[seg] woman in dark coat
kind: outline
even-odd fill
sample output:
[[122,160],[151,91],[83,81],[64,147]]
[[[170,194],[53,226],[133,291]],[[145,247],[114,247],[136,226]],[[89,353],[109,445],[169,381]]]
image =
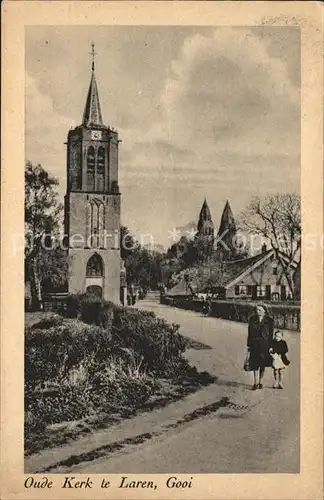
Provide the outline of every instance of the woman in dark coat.
[[249,352],[250,367],[253,371],[254,375],[254,381],[253,390],[260,389],[262,388],[262,381],[266,366],[272,366],[272,360],[269,351],[273,337],[274,323],[272,318],[270,317],[266,308],[263,304],[258,304],[256,307],[256,314],[250,317],[248,329],[248,334],[247,345]]

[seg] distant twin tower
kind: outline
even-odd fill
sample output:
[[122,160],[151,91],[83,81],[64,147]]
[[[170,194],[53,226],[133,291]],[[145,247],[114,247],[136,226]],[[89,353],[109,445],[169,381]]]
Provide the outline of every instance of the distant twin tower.
[[228,200],[226,203],[222,215],[217,235],[215,240],[215,228],[209,207],[205,198],[199,215],[197,240],[202,252],[207,258],[214,254],[221,260],[232,260],[234,257],[234,248],[233,241],[236,235],[236,226],[233,214]]

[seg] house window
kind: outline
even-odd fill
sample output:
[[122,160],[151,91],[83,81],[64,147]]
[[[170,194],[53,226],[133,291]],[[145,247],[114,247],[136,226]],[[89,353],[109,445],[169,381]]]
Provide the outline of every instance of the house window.
[[89,277],[102,277],[103,275],[103,263],[102,259],[99,254],[95,254],[88,260],[86,268],[86,276]]
[[249,296],[252,295],[252,286],[250,285],[239,285],[235,286],[235,295],[245,296]]
[[278,270],[277,266],[274,266],[273,269],[273,275],[277,275],[278,274]]
[[258,285],[257,288],[257,297],[265,297],[266,295],[266,286],[264,285]]

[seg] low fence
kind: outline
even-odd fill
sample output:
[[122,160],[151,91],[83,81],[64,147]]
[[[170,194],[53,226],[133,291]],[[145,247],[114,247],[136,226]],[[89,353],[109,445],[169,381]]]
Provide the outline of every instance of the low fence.
[[67,304],[68,294],[66,293],[59,293],[57,294],[49,294],[44,296],[43,299],[43,308],[45,312],[55,312],[59,314],[64,315],[67,309]]
[[[228,300],[212,300],[210,304],[210,310],[209,315],[215,317],[234,321],[247,323],[250,316],[254,313],[256,304],[252,302]],[[286,303],[270,303],[266,303],[270,315],[274,318],[275,328],[287,329],[288,330],[300,331],[300,305],[294,305]],[[202,313],[202,301],[198,299],[187,297],[172,297],[165,295],[161,297],[161,303],[175,307],[198,312]]]

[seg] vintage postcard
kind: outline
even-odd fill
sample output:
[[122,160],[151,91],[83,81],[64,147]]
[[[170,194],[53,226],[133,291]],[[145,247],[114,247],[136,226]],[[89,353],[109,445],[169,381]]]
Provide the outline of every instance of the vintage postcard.
[[2,499],[170,498],[233,499],[322,499],[323,433],[323,107],[322,6],[316,2],[8,2],[3,5],[2,86],[3,90],[1,318],[2,342]]

